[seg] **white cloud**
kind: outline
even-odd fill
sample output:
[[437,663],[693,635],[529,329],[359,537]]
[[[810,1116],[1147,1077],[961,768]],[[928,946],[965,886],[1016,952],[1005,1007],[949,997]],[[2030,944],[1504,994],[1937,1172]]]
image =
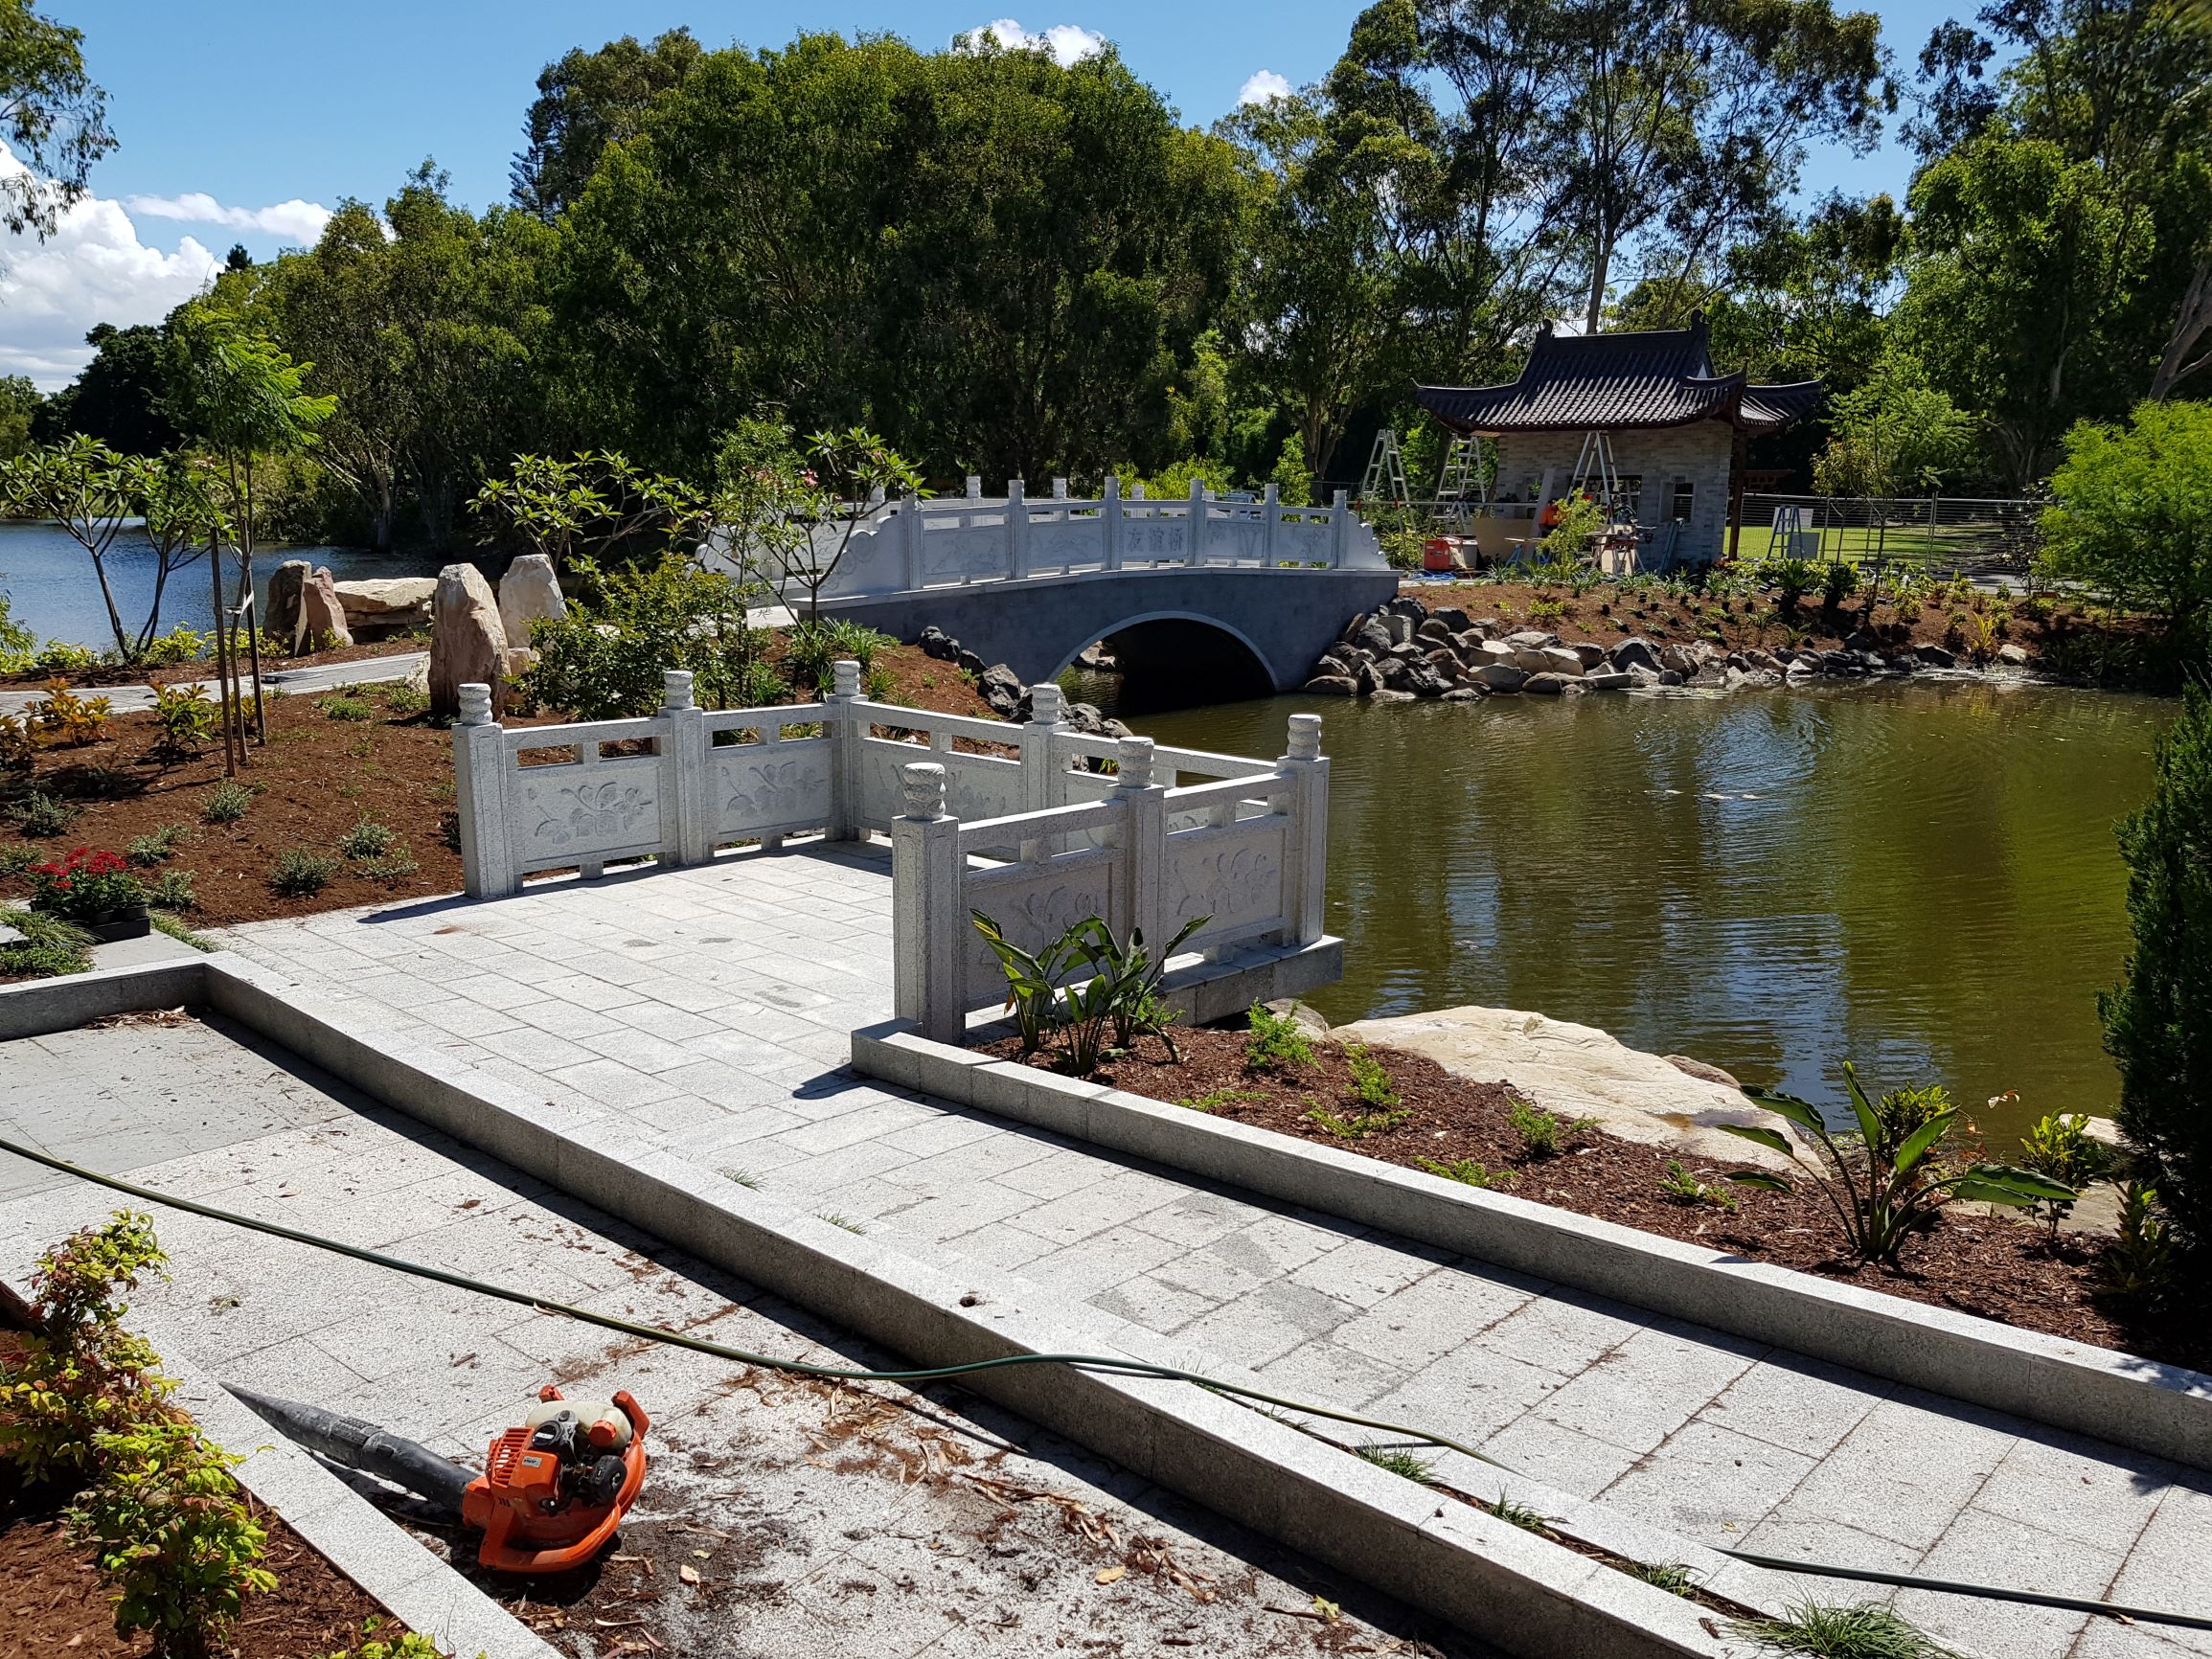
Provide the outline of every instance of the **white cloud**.
[[[87,195],[61,214],[55,235],[42,245],[35,238],[0,235],[0,374],[26,374],[45,391],[66,384],[93,354],[82,337],[92,326],[105,321],[119,327],[158,322],[173,307],[201,291],[219,268],[219,261],[195,238],[182,236],[172,253],[143,243],[128,213],[115,200]],[[20,172],[21,165],[0,146],[0,172]]]
[[1025,31],[1015,19],[1003,18],[983,25],[973,32],[978,36],[991,35],[1004,48],[1018,50],[1045,49],[1061,67],[1068,67],[1102,51],[1107,43],[1103,34],[1072,24],[1057,24],[1036,34]]
[[194,192],[172,197],[133,195],[124,198],[124,206],[133,215],[257,232],[281,237],[303,247],[317,240],[332,214],[324,205],[296,198],[265,208],[227,207],[206,193]]
[[1292,95],[1292,86],[1283,75],[1268,69],[1260,69],[1249,77],[1239,92],[1237,102],[1240,106],[1265,103]]

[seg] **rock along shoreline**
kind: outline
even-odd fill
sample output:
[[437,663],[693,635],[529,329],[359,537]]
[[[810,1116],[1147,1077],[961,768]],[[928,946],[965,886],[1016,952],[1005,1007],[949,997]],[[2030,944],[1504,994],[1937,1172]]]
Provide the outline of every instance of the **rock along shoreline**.
[[[1722,648],[1707,641],[1658,644],[1637,635],[1605,646],[1533,628],[1515,629],[1494,618],[1477,618],[1457,605],[1430,610],[1417,599],[1402,595],[1352,620],[1337,643],[1317,661],[1303,689],[1311,694],[1408,702],[1427,698],[1464,703],[1497,694],[1558,695],[1679,687],[1721,691],[1795,686],[1816,678],[1904,677],[1921,672],[1977,673],[1945,647],[1925,644],[1901,648],[1861,630],[1833,649]],[[1996,660],[2015,676],[2030,663],[2025,648],[2009,644],[1996,650]]]

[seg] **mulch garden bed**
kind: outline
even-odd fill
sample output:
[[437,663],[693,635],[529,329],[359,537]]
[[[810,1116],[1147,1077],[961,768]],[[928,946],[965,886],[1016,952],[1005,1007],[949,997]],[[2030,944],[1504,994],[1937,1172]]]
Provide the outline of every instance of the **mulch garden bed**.
[[[1791,1195],[1727,1186],[1734,1209],[1714,1201],[1675,1201],[1660,1190],[1673,1152],[1587,1128],[1563,1137],[1558,1154],[1539,1158],[1508,1119],[1516,1096],[1506,1084],[1459,1078],[1425,1057],[1378,1047],[1368,1052],[1384,1066],[1403,1115],[1350,1139],[1307,1116],[1318,1107],[1348,1126],[1361,1112],[1343,1046],[1316,1039],[1314,1066],[1290,1074],[1246,1066],[1246,1033],[1202,1029],[1176,1032],[1179,1064],[1152,1038],[1101,1065],[1090,1079],[1156,1100],[1203,1106],[1210,1114],[1410,1168],[1471,1159],[1512,1177],[1495,1190],[1658,1234],[2035,1330],[2201,1370],[2212,1369],[2212,1322],[2202,1307],[2148,1311],[2115,1305],[2101,1292],[2098,1245],[2067,1234],[2052,1248],[2041,1230],[2007,1216],[1945,1213],[1904,1249],[1898,1268],[1837,1261],[1837,1225],[1823,1200],[1806,1191]],[[1686,1172],[1718,1189],[1724,1186],[1721,1166],[1683,1158]],[[1019,1040],[1010,1037],[988,1047],[997,1058],[1019,1058]]]
[[[212,658],[161,667],[103,664],[64,674],[73,688],[86,690],[125,685],[166,685],[214,679],[217,670]],[[264,652],[261,663],[264,673],[359,661],[384,656],[427,650],[429,643],[427,633],[407,635],[292,656]],[[32,691],[42,689],[53,675],[42,670],[0,675],[0,690]],[[241,674],[245,660],[241,652]]]
[[[167,865],[194,873],[197,906],[181,916],[188,924],[213,926],[366,905],[384,905],[460,891],[464,880],[455,834],[451,736],[447,725],[391,706],[399,693],[391,685],[363,685],[326,693],[265,697],[269,741],[252,748],[239,780],[257,792],[242,817],[223,824],[203,821],[204,807],[224,780],[220,743],[185,757],[169,754],[150,713],[113,716],[106,739],[83,746],[41,749],[28,771],[0,771],[0,813],[36,789],[78,808],[78,815],[59,835],[26,840],[0,815],[0,901],[28,899],[33,887],[27,870],[7,874],[10,862],[57,860],[78,846],[122,852],[131,840],[181,823],[188,834]],[[328,885],[312,895],[283,897],[269,888],[269,873],[279,854],[301,847],[335,855],[338,839],[364,818],[384,825],[401,840],[420,868],[408,875],[377,879],[343,857]],[[902,646],[880,653],[877,662],[890,673],[892,698],[908,706],[989,717],[974,686],[952,667]],[[509,725],[547,724],[555,716],[510,717]],[[366,705],[368,718],[339,718],[331,711],[352,714]]]

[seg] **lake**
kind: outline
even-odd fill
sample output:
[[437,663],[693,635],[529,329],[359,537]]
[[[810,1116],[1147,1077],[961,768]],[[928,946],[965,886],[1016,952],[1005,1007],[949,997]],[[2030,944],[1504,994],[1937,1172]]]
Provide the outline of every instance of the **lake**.
[[[92,562],[80,544],[54,523],[0,523],[0,592],[9,598],[14,620],[40,635],[102,648],[114,645]],[[361,550],[329,547],[267,547],[256,551],[257,585],[265,601],[267,577],[285,559],[302,558],[329,567],[339,580],[435,574],[442,561],[432,557],[379,557]],[[126,627],[135,635],[150,602],[156,562],[150,548],[137,530],[126,530],[114,541],[105,562]],[[209,579],[204,559],[172,576],[164,599],[163,628],[179,620],[203,632],[211,626]]]
[[[1754,1082],[1840,1104],[1836,1062],[1851,1057],[1868,1082],[1942,1081],[1985,1125],[2010,1134],[2048,1110],[2111,1111],[2117,1078],[2103,1051],[2093,998],[2116,977],[2130,942],[2113,823],[2148,795],[2154,741],[2175,710],[2161,699],[2032,686],[1967,682],[1869,684],[1782,693],[1491,699],[1471,705],[1385,705],[1293,696],[1131,717],[1159,740],[1249,755],[1279,755],[1291,712],[1320,713],[1332,768],[1329,926],[1347,940],[1345,981],[1310,999],[1333,1021],[1475,1003],[1527,1010],[1608,1030],[1635,1048],[1698,1057]],[[1981,1112],[1983,1101],[2010,1089],[2021,1102]]]

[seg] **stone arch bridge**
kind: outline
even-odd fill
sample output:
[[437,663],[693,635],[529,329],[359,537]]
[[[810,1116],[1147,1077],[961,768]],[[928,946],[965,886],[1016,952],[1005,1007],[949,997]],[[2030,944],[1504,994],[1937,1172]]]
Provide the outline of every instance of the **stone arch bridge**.
[[1352,512],[1341,490],[1328,507],[1285,506],[1272,486],[1259,498],[1218,497],[1200,492],[1169,500],[1124,499],[1110,478],[1101,498],[1027,498],[1016,480],[1006,496],[886,503],[856,534],[821,593],[824,613],[866,624],[909,643],[933,625],[990,663],[1004,662],[1028,684],[1054,678],[1094,641],[1109,640],[1126,670],[1154,675],[1190,670],[1250,685],[1253,693],[1296,689],[1353,617],[1386,602],[1398,584],[1369,528]]

